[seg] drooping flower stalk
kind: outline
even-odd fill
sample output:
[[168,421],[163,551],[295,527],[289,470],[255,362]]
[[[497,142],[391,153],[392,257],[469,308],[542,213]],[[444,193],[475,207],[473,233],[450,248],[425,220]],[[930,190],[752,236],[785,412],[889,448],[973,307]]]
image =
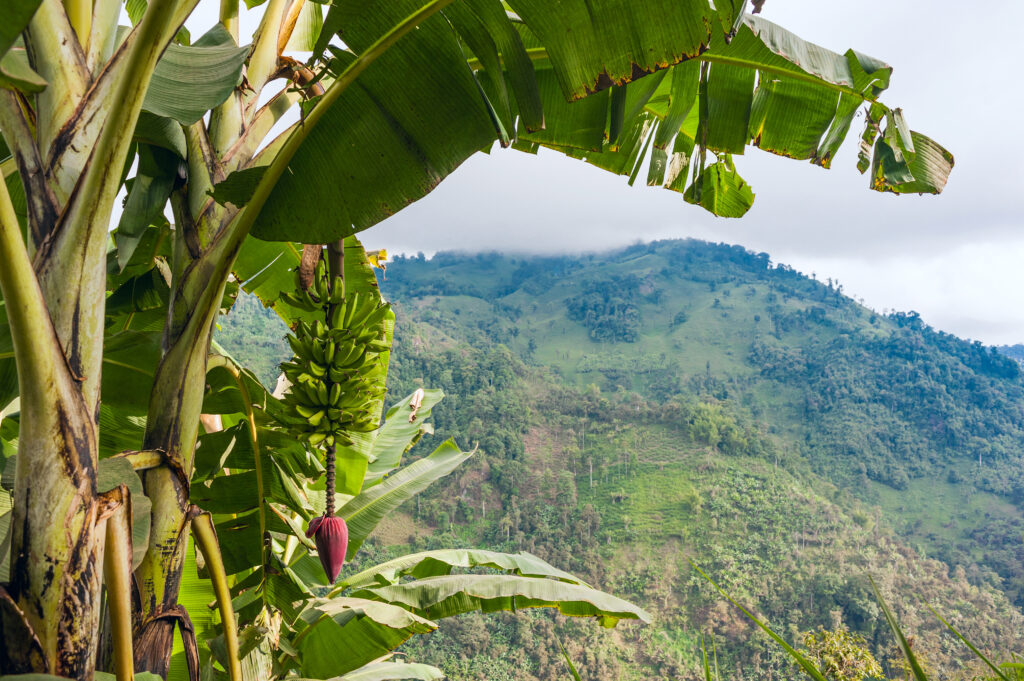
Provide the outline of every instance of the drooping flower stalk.
[[327,445],[326,450],[325,465],[326,487],[326,507],[325,514],[312,520],[307,531],[307,537],[313,537],[315,541],[322,566],[330,582],[334,583],[344,563],[347,550],[348,536],[347,526],[343,518],[335,516],[335,445]]
[[315,539],[322,566],[332,583],[340,572],[347,551],[348,533],[344,519],[335,516],[336,466],[336,446],[352,445],[351,432],[371,432],[378,426],[379,402],[384,388],[371,378],[379,354],[389,348],[385,340],[384,323],[390,309],[377,296],[345,292],[341,244],[332,244],[325,260],[321,246],[307,247],[296,275],[296,293],[281,296],[288,305],[316,314],[313,323],[298,321],[289,340],[296,356],[281,367],[292,385],[284,399],[291,409],[282,420],[312,448],[323,447],[325,466],[325,513],[310,521],[306,534]]

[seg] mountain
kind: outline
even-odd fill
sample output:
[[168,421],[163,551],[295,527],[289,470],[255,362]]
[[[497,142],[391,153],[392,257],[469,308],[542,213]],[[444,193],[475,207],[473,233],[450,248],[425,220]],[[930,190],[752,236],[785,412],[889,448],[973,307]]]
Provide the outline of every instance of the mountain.
[[1018,344],[1012,345],[1003,345],[996,348],[999,352],[1021,363],[1024,363],[1024,344]]
[[[1024,595],[1024,467],[1024,382],[1019,364],[994,350],[929,328],[914,312],[882,316],[845,297],[838,282],[815,280],[739,246],[668,240],[602,254],[550,257],[447,253],[395,260],[381,284],[398,315],[389,392],[399,398],[419,386],[443,388],[448,396],[434,411],[435,440],[451,436],[480,448],[472,462],[392,517],[368,548],[371,555],[442,546],[480,546],[529,551],[651,610],[654,627],[623,627],[610,633],[543,614],[459,619],[409,648],[411,656],[443,666],[453,679],[554,679],[568,676],[557,642],[561,640],[585,679],[700,678],[700,635],[713,635],[720,664],[737,678],[788,679],[797,675],[778,649],[691,569],[695,562],[793,642],[809,629],[850,627],[886,665],[897,655],[868,583],[871,575],[915,639],[915,648],[943,678],[971,678],[970,656],[918,600],[922,597],[986,651],[1021,650]],[[245,361],[256,346],[250,337],[225,324],[218,339]],[[889,676],[903,676],[894,662]]]

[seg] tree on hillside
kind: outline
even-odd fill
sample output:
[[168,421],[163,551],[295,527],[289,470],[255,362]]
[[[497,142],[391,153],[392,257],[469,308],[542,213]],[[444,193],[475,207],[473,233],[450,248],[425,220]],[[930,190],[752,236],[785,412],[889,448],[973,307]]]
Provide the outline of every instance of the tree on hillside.
[[[166,674],[176,625],[188,632],[189,615],[179,602],[189,534],[202,508],[189,498],[197,467],[196,443],[207,390],[212,328],[238,282],[292,323],[302,315],[284,299],[304,244],[337,244],[425,195],[469,156],[495,142],[531,152],[545,146],[635,180],[647,162],[647,184],[662,184],[718,215],[742,216],[754,198],[731,161],[747,144],[828,167],[863,102],[867,116],[857,164],[878,191],[939,193],[952,166],[952,156],[929,138],[909,129],[901,111],[877,102],[892,69],[858,52],[832,53],[747,13],[742,2],[655,0],[630,3],[631,21],[623,22],[621,1],[453,0],[338,1],[327,8],[304,0],[249,2],[262,16],[251,44],[239,46],[239,4],[221,0],[218,25],[195,40],[181,27],[200,0],[127,1],[131,26],[119,29],[120,0],[11,0],[0,33],[0,168],[0,288],[4,299],[0,359],[0,405],[19,397],[9,579],[1,597],[4,670],[92,678],[98,652],[104,580],[119,623],[130,605],[135,667]],[[101,463],[120,451],[141,474],[141,486],[97,487]],[[133,497],[152,506],[145,526],[131,527]],[[131,592],[121,564],[136,541]],[[115,198],[126,188],[124,212],[110,235]],[[290,110],[300,119],[272,136]],[[200,528],[197,542],[216,546]]]

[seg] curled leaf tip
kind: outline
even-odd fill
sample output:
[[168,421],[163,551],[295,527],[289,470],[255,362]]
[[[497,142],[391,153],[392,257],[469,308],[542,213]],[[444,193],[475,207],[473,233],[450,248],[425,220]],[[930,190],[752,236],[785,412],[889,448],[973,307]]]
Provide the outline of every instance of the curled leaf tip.
[[325,517],[319,516],[312,519],[309,523],[306,533],[306,538],[312,538],[316,532],[317,529]]

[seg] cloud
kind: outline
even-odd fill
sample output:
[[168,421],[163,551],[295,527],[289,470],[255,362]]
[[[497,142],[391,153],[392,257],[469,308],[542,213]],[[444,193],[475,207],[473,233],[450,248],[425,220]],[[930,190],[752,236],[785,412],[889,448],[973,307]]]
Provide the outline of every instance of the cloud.
[[364,234],[368,243],[408,252],[452,249],[575,252],[613,248],[639,240],[690,236],[745,245],[805,270],[839,278],[877,307],[915,309],[944,329],[991,342],[1024,341],[1024,317],[1007,311],[1021,308],[1019,262],[1006,254],[1018,253],[1024,204],[1024,140],[1016,132],[1024,98],[1011,70],[1016,39],[1014,23],[992,18],[1015,15],[1013,3],[1005,0],[981,12],[961,2],[893,3],[881,0],[826,4],[816,0],[768,1],[764,15],[804,37],[841,52],[851,46],[895,65],[892,85],[882,100],[903,109],[912,128],[927,133],[954,152],[957,162],[943,196],[888,196],[868,190],[866,178],[855,171],[857,123],[829,171],[751,149],[735,163],[758,195],[753,209],[743,220],[718,220],[666,190],[627,186],[625,180],[551,152],[534,157],[506,150],[473,157],[429,196]]

